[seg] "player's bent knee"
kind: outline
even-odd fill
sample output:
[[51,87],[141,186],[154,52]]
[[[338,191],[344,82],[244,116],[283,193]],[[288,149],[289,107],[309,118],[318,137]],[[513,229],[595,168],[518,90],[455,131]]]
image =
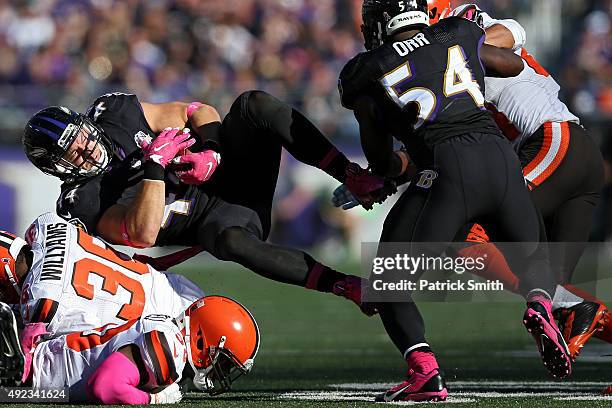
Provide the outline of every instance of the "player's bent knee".
[[246,104],[249,114],[256,118],[261,118],[274,113],[283,103],[276,98],[265,91],[255,90],[246,92],[243,94],[246,99]]

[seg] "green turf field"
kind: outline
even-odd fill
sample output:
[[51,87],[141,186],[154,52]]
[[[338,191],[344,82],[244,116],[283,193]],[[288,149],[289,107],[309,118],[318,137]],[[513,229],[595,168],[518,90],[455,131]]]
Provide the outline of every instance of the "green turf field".
[[[188,393],[182,406],[199,407],[310,407],[350,407],[373,406],[373,396],[388,384],[400,381],[405,371],[405,364],[386,336],[377,317],[367,318],[359,313],[357,308],[343,299],[272,282],[231,264],[199,258],[176,270],[200,284],[207,294],[220,294],[236,298],[251,310],[259,323],[262,337],[261,349],[252,372],[237,383],[233,393],[213,398]],[[574,374],[567,382],[553,382],[541,364],[533,342],[521,324],[523,305],[518,302],[514,303],[477,304],[455,303],[428,303],[422,305],[429,339],[447,376],[451,393],[448,403],[458,407],[545,407],[612,406],[612,397],[604,400],[597,394],[612,381],[612,359],[601,354],[612,354],[612,348],[598,341],[591,343],[582,360],[575,365]],[[348,270],[358,271],[357,266]]]

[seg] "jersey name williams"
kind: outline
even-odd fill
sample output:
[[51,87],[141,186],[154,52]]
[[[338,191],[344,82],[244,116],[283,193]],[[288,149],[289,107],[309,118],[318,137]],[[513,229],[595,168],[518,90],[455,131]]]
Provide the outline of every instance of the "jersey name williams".
[[423,46],[430,45],[430,43],[422,32],[413,37],[407,40],[393,43],[393,47],[398,54],[403,57]]
[[57,223],[53,224],[47,224],[46,229],[47,238],[46,245],[46,253],[44,257],[43,266],[40,280],[43,281],[51,280],[56,281],[60,281],[63,274],[66,256],[67,234],[67,224],[63,223]]

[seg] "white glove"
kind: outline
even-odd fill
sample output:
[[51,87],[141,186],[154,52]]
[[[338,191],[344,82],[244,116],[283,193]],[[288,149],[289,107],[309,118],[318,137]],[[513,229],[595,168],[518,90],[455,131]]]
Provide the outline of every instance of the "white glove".
[[342,184],[334,190],[333,194],[332,201],[335,207],[342,207],[342,209],[347,210],[355,207],[360,205],[359,201],[355,198],[353,194],[350,192],[345,184]]
[[151,398],[150,400],[150,404],[171,404],[180,402],[182,399],[182,394],[179,385],[176,383],[174,383],[159,392],[154,394],[150,394]]

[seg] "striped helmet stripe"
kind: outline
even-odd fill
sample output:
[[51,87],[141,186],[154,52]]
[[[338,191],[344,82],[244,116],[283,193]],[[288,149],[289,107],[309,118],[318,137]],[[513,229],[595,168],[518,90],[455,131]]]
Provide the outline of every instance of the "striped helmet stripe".
[[56,140],[57,140],[60,138],[60,134],[55,133],[50,130],[46,129],[47,128],[41,127],[33,124],[30,126],[35,129],[42,132]]
[[15,237],[2,231],[0,231],[0,246],[4,247],[8,249],[9,249],[13,242],[15,238]]
[[38,116],[38,119],[44,120],[53,124],[61,128],[62,130],[66,128],[67,124],[64,123],[55,119],[44,116]]

